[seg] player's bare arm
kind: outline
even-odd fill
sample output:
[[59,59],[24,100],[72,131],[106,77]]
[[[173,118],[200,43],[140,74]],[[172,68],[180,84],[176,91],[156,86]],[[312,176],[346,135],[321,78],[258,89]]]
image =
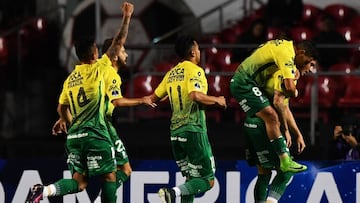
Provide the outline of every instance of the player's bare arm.
[[[57,111],[59,115],[61,120],[65,122],[62,123],[65,125],[70,124],[72,119],[73,118],[69,117],[68,108],[69,110],[69,105],[67,105],[59,104],[57,108]],[[66,129],[66,125],[65,128],[63,125],[63,129],[64,128]]]
[[[67,125],[66,121],[65,121],[60,118],[54,123],[54,124],[52,128],[52,135],[55,135],[56,136],[63,133],[67,133]],[[70,122],[72,121],[72,117],[69,107],[67,110],[67,116],[70,120]]]
[[206,105],[217,105],[225,109],[227,108],[226,100],[224,96],[217,96],[219,97],[207,95],[201,92],[195,91],[193,91],[189,93],[189,97],[194,101],[196,101]]
[[112,101],[112,102],[114,105],[115,106],[127,107],[141,105],[145,105],[153,107],[153,108],[157,106],[157,104],[153,102],[149,96],[143,96],[145,97],[137,98],[125,98],[125,97],[118,99]]
[[283,81],[285,89],[285,95],[291,97],[297,97],[297,90],[295,84],[295,79],[294,79],[287,78],[283,79]]
[[287,106],[284,101],[285,99],[285,95],[282,93],[278,91],[274,91],[273,104],[275,109],[278,114],[280,123],[283,128],[284,133],[286,138],[288,148],[289,147],[290,147],[292,143],[288,125],[287,120],[287,112],[286,110]]
[[289,128],[290,132],[296,136],[297,151],[299,154],[302,153],[306,146],[301,132],[290,109],[288,105],[287,106],[286,110],[287,112],[287,121]]
[[112,62],[113,61],[119,56],[117,56],[122,46],[124,46],[128,33],[129,24],[130,24],[131,15],[133,14],[134,8],[133,4],[126,2],[125,1],[122,5],[122,9],[123,15],[122,23],[119,31],[115,36],[113,40],[112,44],[109,48],[106,53]]

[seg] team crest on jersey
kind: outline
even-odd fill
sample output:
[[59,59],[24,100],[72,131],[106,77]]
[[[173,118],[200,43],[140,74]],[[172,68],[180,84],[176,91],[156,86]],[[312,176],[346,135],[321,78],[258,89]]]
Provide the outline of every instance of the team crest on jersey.
[[111,91],[112,96],[115,96],[113,97],[119,96],[120,93],[119,90],[112,90],[112,93]]
[[196,89],[200,89],[201,87],[201,86],[197,81],[194,85],[194,86]]

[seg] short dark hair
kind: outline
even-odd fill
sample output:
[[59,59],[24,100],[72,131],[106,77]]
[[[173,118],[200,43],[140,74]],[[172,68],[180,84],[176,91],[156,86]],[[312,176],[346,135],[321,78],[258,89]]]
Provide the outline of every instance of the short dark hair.
[[102,47],[102,54],[105,54],[111,45],[113,40],[113,38],[107,38],[109,39],[105,39]]
[[305,41],[301,41],[296,44],[296,46],[298,49],[302,49],[305,50],[305,55],[306,55],[315,59],[315,60],[319,60],[320,59],[319,54],[314,43],[312,41],[308,40],[303,40]]
[[93,37],[89,36],[85,37],[82,37],[76,40],[75,43],[75,48],[76,54],[79,60],[82,61],[88,61],[92,59],[94,53],[95,41]]
[[192,46],[194,46],[196,41],[195,38],[189,35],[183,35],[178,37],[175,43],[175,52],[180,59],[185,59],[189,57],[191,52]]

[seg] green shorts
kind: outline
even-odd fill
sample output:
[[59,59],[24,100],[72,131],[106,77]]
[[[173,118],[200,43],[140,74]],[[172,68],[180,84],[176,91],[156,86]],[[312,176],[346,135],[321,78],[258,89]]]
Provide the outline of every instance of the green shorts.
[[195,178],[203,178],[207,180],[213,180],[215,172],[215,163],[210,143],[209,142],[207,134],[204,132],[184,132],[180,133],[171,135],[171,144],[173,152],[174,157],[178,166],[184,177]]
[[107,123],[107,125],[110,136],[115,148],[115,154],[116,164],[119,165],[124,165],[124,164],[129,162],[128,156],[124,145],[122,141],[120,139],[115,128],[109,120]]
[[256,82],[244,73],[240,72],[236,72],[230,83],[230,90],[232,95],[237,101],[247,116],[253,116],[262,109],[268,106],[270,106],[270,102],[266,96],[257,85]]
[[244,123],[243,133],[244,133],[246,140],[246,147],[247,145],[246,154],[246,159],[250,166],[259,165],[265,168],[271,169],[279,167],[279,159],[277,154],[272,148],[270,141],[266,133],[266,129],[265,124],[261,118],[255,117],[246,117]]
[[116,164],[113,145],[109,140],[105,139],[101,139],[91,136],[91,134],[96,132],[90,130],[88,131],[80,132],[76,134],[68,134],[66,144],[67,157],[67,162],[69,169],[71,173],[78,172],[86,176],[96,176],[106,174],[111,172],[116,171]]

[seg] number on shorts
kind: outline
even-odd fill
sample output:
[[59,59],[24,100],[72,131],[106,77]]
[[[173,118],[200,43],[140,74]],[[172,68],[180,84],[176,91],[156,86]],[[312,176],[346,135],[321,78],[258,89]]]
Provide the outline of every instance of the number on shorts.
[[253,87],[252,90],[255,96],[261,96],[262,94],[262,93],[258,87]]

